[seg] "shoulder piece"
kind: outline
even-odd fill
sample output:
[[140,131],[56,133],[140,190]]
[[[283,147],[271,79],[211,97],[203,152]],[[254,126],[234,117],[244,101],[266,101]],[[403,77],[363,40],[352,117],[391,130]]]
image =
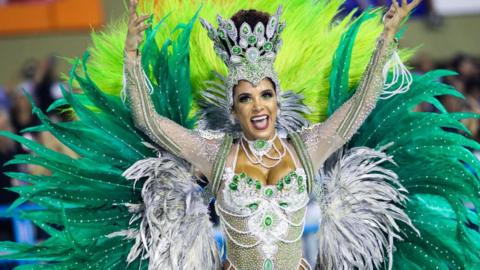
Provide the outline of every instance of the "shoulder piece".
[[229,134],[226,134],[223,141],[221,146],[215,159],[214,165],[212,171],[211,177],[212,189],[213,194],[216,195],[217,192],[221,182],[221,180],[225,166],[226,159],[231,149],[233,141],[233,136]]
[[307,151],[304,143],[300,136],[297,132],[293,132],[288,135],[288,137],[291,141],[296,151],[302,165],[306,173],[307,179],[306,178],[307,184],[307,189],[309,193],[311,192],[312,188],[312,181],[314,178],[315,174],[313,164],[309,155]]

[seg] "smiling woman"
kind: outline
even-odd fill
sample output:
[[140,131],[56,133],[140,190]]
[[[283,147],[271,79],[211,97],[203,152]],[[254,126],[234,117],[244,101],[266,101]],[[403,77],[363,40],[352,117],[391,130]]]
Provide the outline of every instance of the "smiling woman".
[[[399,29],[399,24],[419,2],[400,5],[395,3],[384,17],[385,29],[378,41],[376,49],[357,92],[324,123],[300,131],[290,130],[287,138],[277,136],[278,109],[282,109],[281,87],[273,65],[281,45],[281,36],[286,24],[280,21],[281,8],[273,15],[253,10],[240,10],[229,21],[218,16],[219,29],[215,28],[202,18],[202,23],[214,43],[215,51],[227,66],[228,70],[224,92],[234,117],[240,123],[241,133],[232,141],[231,134],[225,134],[223,139],[206,138],[197,133],[191,133],[157,115],[148,96],[148,82],[143,77],[137,48],[143,31],[150,26],[143,24],[150,16],[138,17],[135,12],[135,1],[131,1],[131,19],[126,44],[126,88],[136,125],[160,145],[175,152],[198,168],[208,179],[217,198],[215,205],[220,216],[223,230],[227,238],[227,260],[224,269],[311,269],[303,258],[300,241],[305,220],[306,206],[316,172],[322,167],[325,160],[351,138],[374,107],[378,97],[383,91],[385,65],[392,56],[395,46],[393,38]],[[389,213],[391,220],[398,219],[410,225],[410,220],[402,210]],[[391,195],[384,200],[403,201],[400,191],[391,188]],[[372,249],[384,248],[383,244]],[[319,264],[331,264],[328,260]],[[383,224],[388,228],[393,224]],[[368,261],[374,258],[364,258]]]
[[233,113],[235,117],[239,122],[245,137],[250,140],[264,139],[265,140],[271,139],[275,136],[278,106],[278,102],[274,86],[270,79],[263,79],[257,86],[253,86],[249,81],[241,80],[234,88],[233,94],[234,96]]
[[[49,130],[80,155],[78,159],[64,157],[16,135],[0,132],[25,144],[37,153],[30,156],[20,156],[11,162],[40,164],[52,170],[52,177],[12,174],[33,183],[17,190],[21,196],[14,206],[30,199],[47,209],[25,214],[51,234],[50,239],[36,246],[6,244],[5,258],[41,257],[55,262],[37,268],[94,269],[275,269],[304,270],[313,268],[305,258],[302,247],[307,205],[313,198],[321,210],[318,238],[319,251],[315,269],[377,269],[382,267],[400,269],[476,269],[480,260],[479,249],[478,214],[467,209],[462,202],[471,201],[479,208],[480,164],[466,147],[480,149],[480,145],[449,130],[464,129],[458,120],[476,115],[448,113],[436,100],[437,95],[460,95],[440,82],[437,77],[451,74],[443,71],[412,78],[396,51],[395,36],[402,22],[420,1],[396,0],[385,14],[369,12],[352,21],[350,17],[331,24],[344,1],[275,1],[178,1],[174,0],[146,1],[138,8],[136,0],[129,0],[129,23],[115,25],[116,31],[94,36],[95,47],[88,70],[85,55],[82,70],[77,72],[75,63],[71,76],[83,90],[83,94],[64,91],[65,98],[54,103],[51,108],[70,104],[79,121],[64,124],[51,121],[37,108],[33,109],[42,121],[42,125],[28,130]],[[204,196],[214,199],[226,245],[226,259],[222,261],[212,234],[212,229]],[[217,15],[215,27],[204,19],[197,23],[199,15],[212,20],[217,12],[232,13],[247,6],[274,12],[269,14],[255,10],[241,10],[228,20]],[[422,102],[431,102],[442,113],[414,113],[411,108]],[[123,76],[124,88],[115,95],[107,94],[99,88],[118,89],[105,82]],[[285,2],[286,17],[292,27],[286,29],[281,6],[276,11],[270,6]],[[320,123],[318,117],[326,112],[329,118]],[[288,82],[297,90],[283,91]],[[99,84],[93,82],[89,72],[95,73]],[[139,17],[137,8],[147,14]],[[206,179],[206,186],[197,183]],[[280,53],[283,38],[285,46]]]

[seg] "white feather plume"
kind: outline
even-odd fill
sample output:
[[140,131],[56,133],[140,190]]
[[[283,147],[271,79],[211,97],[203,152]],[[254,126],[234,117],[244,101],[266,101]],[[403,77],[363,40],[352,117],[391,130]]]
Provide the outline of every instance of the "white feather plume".
[[127,239],[135,239],[135,243],[132,247],[127,258],[128,264],[139,258],[149,260],[149,269],[175,270],[182,269],[220,269],[220,260],[208,213],[208,209],[202,197],[202,190],[188,170],[187,165],[181,160],[167,154],[156,158],[150,158],[138,161],[124,172],[123,176],[136,182],[141,179],[146,179],[142,189],[143,205],[126,205],[132,214],[131,223],[141,218],[140,227],[113,233],[109,237],[123,236]]
[[344,153],[339,152],[335,162],[326,165],[320,172],[321,178],[315,183],[314,194],[320,204],[322,211],[318,236],[319,242],[319,251],[316,269],[335,269],[339,270],[356,269],[378,269],[388,255],[389,269],[391,268],[394,239],[403,239],[399,236],[400,228],[396,222],[400,221],[413,227],[410,219],[400,206],[406,201],[406,191],[398,180],[398,176],[393,171],[381,167],[382,163],[389,162],[395,164],[391,157],[382,152],[365,147],[357,147],[348,150]]

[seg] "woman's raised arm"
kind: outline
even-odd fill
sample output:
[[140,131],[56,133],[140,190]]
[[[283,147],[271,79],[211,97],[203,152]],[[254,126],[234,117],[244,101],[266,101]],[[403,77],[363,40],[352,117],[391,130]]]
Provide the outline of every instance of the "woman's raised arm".
[[149,26],[144,23],[150,16],[137,16],[136,12],[137,0],[129,0],[129,9],[130,17],[125,47],[124,78],[124,85],[135,126],[141,130],[151,139],[160,146],[171,153],[184,159],[191,163],[198,169],[209,179],[216,155],[222,142],[222,139],[210,139],[204,138],[196,132],[189,130],[162,116],[157,113],[150,97],[151,90],[149,81],[144,72],[141,62],[141,56],[138,51],[138,47],[143,39],[143,33]]
[[384,30],[378,41],[373,55],[363,75],[356,93],[338,109],[333,114],[330,118],[323,123],[314,126],[301,132],[300,135],[304,141],[308,152],[314,164],[315,169],[318,170],[326,159],[334,152],[349,141],[368,116],[375,106],[378,98],[383,91],[383,87],[385,79],[383,73],[384,67],[390,59],[396,47],[396,43],[394,39],[402,21],[406,18],[410,11],[414,9],[420,2],[420,0],[415,0],[408,4],[406,0],[402,0],[401,7],[395,0],[384,18]]

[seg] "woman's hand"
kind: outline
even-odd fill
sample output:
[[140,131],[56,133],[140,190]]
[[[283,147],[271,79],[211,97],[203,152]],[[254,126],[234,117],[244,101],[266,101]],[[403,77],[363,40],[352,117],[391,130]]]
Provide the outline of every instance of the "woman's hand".
[[400,7],[398,0],[393,0],[390,8],[384,17],[384,35],[390,38],[394,38],[398,31],[400,27],[401,22],[405,19],[414,8],[417,7],[421,0],[413,0],[409,5],[407,0],[401,0],[402,3]]
[[143,33],[150,25],[144,23],[151,15],[137,16],[136,9],[138,4],[138,0],[129,0],[129,16],[128,31],[124,49],[127,54],[131,54],[136,53],[139,46],[143,39]]

